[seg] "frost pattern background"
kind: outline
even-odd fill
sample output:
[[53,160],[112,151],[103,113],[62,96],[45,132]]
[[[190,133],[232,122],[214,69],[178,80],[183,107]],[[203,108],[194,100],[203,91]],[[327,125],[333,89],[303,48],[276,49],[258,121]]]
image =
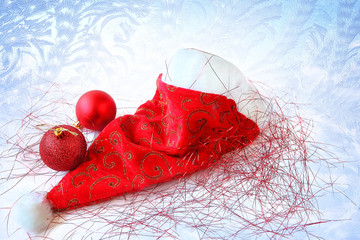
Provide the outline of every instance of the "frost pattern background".
[[[179,47],[194,47],[218,54],[234,63],[250,78],[270,86],[277,93],[290,100],[296,99],[304,116],[314,120],[314,139],[329,144],[329,150],[348,163],[342,168],[334,169],[332,175],[338,181],[333,191],[319,200],[319,206],[326,218],[346,220],[313,227],[313,231],[326,239],[351,239],[360,238],[358,227],[360,223],[360,164],[359,160],[360,146],[360,2],[353,0],[328,1],[324,0],[289,1],[279,0],[232,1],[210,0],[206,1],[194,0],[127,1],[115,0],[51,1],[5,0],[0,3],[0,114],[0,151],[7,154],[9,144],[14,144],[9,137],[22,130],[20,120],[26,116],[29,108],[39,113],[53,111],[53,115],[44,115],[42,120],[54,124],[75,119],[75,113],[70,111],[78,96],[90,89],[102,89],[113,95],[119,108],[119,115],[134,111],[139,103],[152,97],[155,88],[154,81],[159,73],[165,70],[164,62]],[[13,165],[4,153],[0,162],[1,192],[11,185],[11,180],[6,179]],[[9,201],[16,199],[26,190],[18,189],[11,190],[0,198],[0,207],[9,206]],[[59,104],[41,105],[41,109],[36,108],[39,101],[53,103],[54,98]],[[32,177],[31,188],[36,188],[40,183]],[[0,221],[4,221],[6,212],[0,209]],[[6,238],[6,231],[1,227],[0,238]],[[44,100],[42,94],[49,91]],[[53,181],[62,176],[58,173]],[[62,103],[71,103],[67,107]]]

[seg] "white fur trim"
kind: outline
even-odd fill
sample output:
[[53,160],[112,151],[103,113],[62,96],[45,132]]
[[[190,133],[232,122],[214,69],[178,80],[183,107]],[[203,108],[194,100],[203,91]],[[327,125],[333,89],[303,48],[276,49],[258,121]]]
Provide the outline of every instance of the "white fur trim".
[[163,80],[166,83],[180,87],[208,93],[212,93],[226,96],[227,98],[232,99],[236,102],[238,111],[257,123],[259,125],[263,124],[264,118],[265,106],[264,102],[261,98],[256,89],[236,66],[222,58],[212,54],[193,49],[181,49],[175,53],[169,62],[167,67],[167,71]]
[[23,229],[29,233],[40,233],[46,230],[50,223],[53,218],[53,212],[51,208],[51,205],[47,199],[45,194],[39,193],[29,193],[20,198],[15,204],[12,209],[12,213],[14,216],[17,222]]

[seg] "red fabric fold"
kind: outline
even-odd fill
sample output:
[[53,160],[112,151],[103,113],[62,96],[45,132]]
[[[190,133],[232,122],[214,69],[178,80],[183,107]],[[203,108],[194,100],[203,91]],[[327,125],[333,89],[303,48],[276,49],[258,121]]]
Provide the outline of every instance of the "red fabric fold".
[[75,169],[66,174],[62,180],[47,194],[47,198],[52,204],[54,210],[65,210],[93,204],[115,197],[127,192],[140,190],[152,184],[168,181],[172,179],[185,176],[207,167],[220,159],[223,154],[236,149],[241,149],[250,144],[259,135],[259,128],[254,122],[238,112],[234,101],[223,96],[219,95],[200,92],[168,85],[161,81],[161,74],[157,81],[157,88],[154,98],[139,107],[134,115],[125,115],[114,120],[102,131],[87,151],[88,160]]

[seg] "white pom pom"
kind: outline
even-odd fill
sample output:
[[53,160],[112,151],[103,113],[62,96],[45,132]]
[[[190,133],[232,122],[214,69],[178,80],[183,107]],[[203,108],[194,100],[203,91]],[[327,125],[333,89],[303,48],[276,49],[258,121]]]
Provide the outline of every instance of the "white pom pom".
[[53,213],[50,202],[46,198],[45,194],[39,193],[30,193],[25,195],[18,200],[13,207],[12,212],[17,222],[23,229],[29,233],[40,233],[46,230],[50,223],[53,218]]

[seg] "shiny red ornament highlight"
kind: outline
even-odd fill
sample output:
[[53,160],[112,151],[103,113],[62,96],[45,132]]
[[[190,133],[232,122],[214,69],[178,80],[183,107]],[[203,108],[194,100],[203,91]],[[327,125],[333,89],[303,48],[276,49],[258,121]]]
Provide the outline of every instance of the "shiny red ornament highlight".
[[40,143],[39,149],[41,158],[46,165],[50,168],[54,170],[61,171],[68,171],[74,169],[84,161],[87,147],[86,141],[83,135],[79,130],[74,127],[67,125],[60,125],[48,130],[43,136]]
[[107,93],[103,91],[97,90],[94,90],[87,92],[80,97],[76,105],[76,115],[78,120],[81,125],[88,129],[100,131],[111,122],[115,118],[116,114],[116,106],[115,102],[111,96]]

